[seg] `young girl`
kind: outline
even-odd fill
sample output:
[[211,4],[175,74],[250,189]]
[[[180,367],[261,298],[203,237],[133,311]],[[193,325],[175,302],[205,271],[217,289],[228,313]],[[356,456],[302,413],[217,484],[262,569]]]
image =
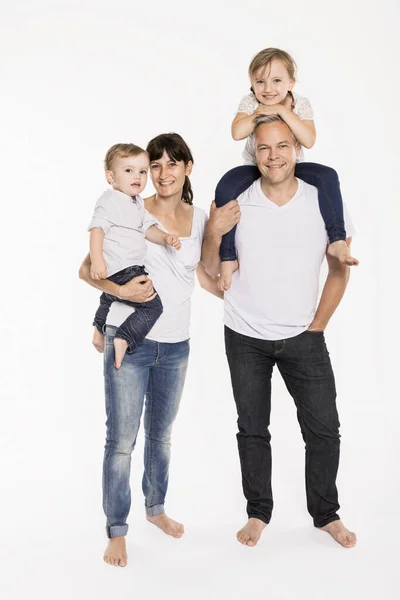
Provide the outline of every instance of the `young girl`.
[[[88,228],[90,233],[91,277],[96,280],[107,279],[121,286],[136,277],[147,275],[143,265],[146,249],[145,238],[157,244],[165,244],[179,250],[181,245],[178,237],[164,232],[156,225],[157,221],[145,212],[143,200],[139,195],[146,186],[149,166],[149,155],[145,150],[133,144],[116,144],[109,149],[105,158],[105,173],[107,181],[113,187],[101,195],[96,204],[93,217]],[[135,303],[123,300],[109,294],[103,293],[93,322],[94,328],[93,345],[101,352],[104,348],[104,337],[103,330],[111,304],[115,301],[120,301],[135,307],[135,311],[118,328],[114,339],[115,355],[115,367],[119,369],[126,351],[132,353],[149,332],[164,310],[158,294],[150,301],[143,303]]]
[[[260,115],[277,114],[284,120],[291,129],[299,143],[306,148],[311,148],[315,144],[316,132],[313,120],[313,111],[309,100],[293,92],[295,81],[296,64],[287,52],[274,48],[267,48],[258,53],[251,62],[249,68],[249,75],[251,83],[251,93],[242,98],[232,125],[232,137],[236,140],[248,139],[243,154],[245,164],[226,173],[217,186],[215,196],[215,204],[219,207],[236,198],[247,189],[261,176],[257,167],[253,144],[254,118]],[[317,187],[320,211],[325,223],[329,240],[328,253],[349,265],[358,265],[358,260],[350,256],[346,240],[343,213],[343,205],[337,173],[331,168],[314,163],[304,163],[302,150],[294,174],[307,183]],[[235,245],[235,227],[223,237],[220,250],[221,264],[220,289],[224,291],[230,288],[232,274],[238,267]]]

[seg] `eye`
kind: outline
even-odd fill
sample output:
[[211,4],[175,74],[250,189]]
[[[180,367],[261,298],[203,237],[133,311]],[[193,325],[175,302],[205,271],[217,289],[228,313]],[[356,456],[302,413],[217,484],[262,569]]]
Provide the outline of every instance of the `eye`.
[[159,168],[159,165],[157,164],[153,164],[149,167],[153,170],[156,170],[154,169]]
[[147,174],[147,170],[142,170],[141,169],[140,174],[145,175]]
[[265,82],[262,80],[258,80],[257,79],[256,84],[262,84]]
[[171,167],[172,167],[176,166],[176,162],[172,161],[169,163],[170,168]]
[[274,82],[277,83],[281,82],[281,79],[275,79]]
[[288,144],[280,144],[278,147],[281,149],[283,149],[288,148]]
[[128,173],[132,172],[132,169],[128,168],[127,169],[126,167],[125,172]]

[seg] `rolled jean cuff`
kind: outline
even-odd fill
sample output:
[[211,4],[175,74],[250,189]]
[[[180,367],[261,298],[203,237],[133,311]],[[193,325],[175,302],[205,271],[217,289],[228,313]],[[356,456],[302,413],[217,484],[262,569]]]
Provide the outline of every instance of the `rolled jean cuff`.
[[329,243],[333,243],[340,240],[346,241],[346,233],[344,232],[340,234],[336,234],[330,238],[329,236]]
[[155,505],[150,507],[146,507],[146,515],[152,517],[157,516],[164,513],[165,512],[163,503],[158,505]]
[[106,530],[108,538],[113,538],[121,536],[126,536],[128,531],[128,527],[127,523],[122,525],[116,525],[106,526]]
[[248,518],[255,518],[262,521],[268,525],[270,522],[270,517],[266,517],[265,515],[254,513],[248,513]]
[[232,255],[226,256],[221,256],[220,258],[221,262],[232,262],[236,260],[237,260],[237,255],[233,254]]

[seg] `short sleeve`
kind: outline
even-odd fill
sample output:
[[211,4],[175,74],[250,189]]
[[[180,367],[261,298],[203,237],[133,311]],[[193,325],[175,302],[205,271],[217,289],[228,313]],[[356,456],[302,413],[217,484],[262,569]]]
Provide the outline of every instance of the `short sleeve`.
[[258,102],[254,94],[252,93],[244,96],[241,100],[238,107],[237,112],[238,113],[246,113],[250,115],[254,113],[256,110],[258,106]]
[[113,225],[122,225],[123,217],[118,203],[108,196],[103,196],[98,201],[96,205],[92,219],[88,227],[88,231],[96,227],[102,229],[105,236]]
[[143,230],[145,234],[149,228],[154,225],[158,226],[158,222],[156,218],[149,212],[145,210],[144,212],[143,225]]
[[314,120],[314,112],[310,101],[306,98],[299,96],[296,100],[296,104],[294,112],[299,116],[301,120]]

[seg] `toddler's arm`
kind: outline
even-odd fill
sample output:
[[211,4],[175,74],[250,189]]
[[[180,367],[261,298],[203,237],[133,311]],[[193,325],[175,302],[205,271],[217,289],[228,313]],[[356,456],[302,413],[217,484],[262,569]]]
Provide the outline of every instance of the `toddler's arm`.
[[106,279],[107,275],[107,267],[104,261],[103,254],[103,247],[104,233],[102,229],[98,227],[93,227],[90,232],[90,245],[91,267],[90,273],[92,278],[96,280],[102,279]]
[[168,245],[174,247],[175,249],[179,249],[182,246],[178,237],[164,232],[158,227],[156,225],[152,225],[152,226],[148,228],[145,234],[145,238],[150,241],[157,244],[164,245]]

